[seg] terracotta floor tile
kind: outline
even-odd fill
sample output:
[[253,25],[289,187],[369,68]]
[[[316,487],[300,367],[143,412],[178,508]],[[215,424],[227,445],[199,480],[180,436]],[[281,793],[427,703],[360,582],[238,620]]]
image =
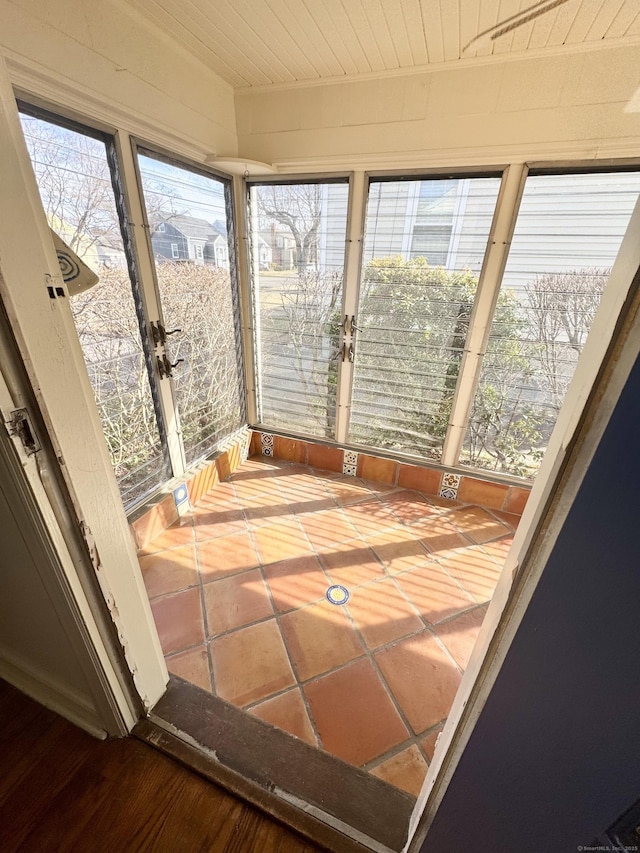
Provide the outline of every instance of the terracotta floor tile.
[[343,665],[362,655],[364,651],[356,632],[343,607],[334,605],[325,599],[319,603],[310,605],[284,615],[280,621],[282,632],[299,680],[304,681]]
[[448,519],[463,533],[476,543],[481,544],[510,533],[510,529],[485,510],[475,505],[454,510],[448,515]]
[[395,585],[392,579],[388,578],[359,587],[352,591],[347,606],[369,649],[372,650],[398,639],[421,630],[424,626],[417,612]]
[[199,543],[197,548],[201,575],[205,582],[209,580],[247,570],[258,566],[259,560],[249,533],[236,533]]
[[309,465],[316,469],[323,469],[341,473],[343,462],[343,452],[342,448],[330,447],[312,443],[308,445],[307,456]]
[[432,495],[437,495],[440,487],[442,474],[438,471],[431,469],[401,464],[399,469],[398,482],[402,487],[420,491]]
[[285,560],[265,566],[264,571],[277,611],[284,612],[323,599],[330,584],[317,558],[311,555]]
[[240,629],[210,642],[210,651],[217,695],[239,706],[251,704],[295,685],[295,679],[276,619]]
[[358,459],[358,476],[364,479],[386,484],[393,484],[396,478],[398,465],[395,461],[379,457],[375,457],[364,454],[359,454]]
[[373,549],[389,572],[393,574],[424,565],[431,559],[419,540],[410,528],[399,528],[374,536],[367,537],[366,541]]
[[220,482],[212,490],[201,497],[196,504],[196,508],[200,508],[223,511],[231,511],[239,508],[239,504],[237,500],[234,485],[230,482]]
[[290,733],[312,745],[317,747],[317,740],[311,724],[307,710],[299,688],[293,689],[265,701],[252,707],[248,712],[282,730]]
[[279,497],[277,500],[269,501],[255,502],[251,504],[245,504],[243,508],[248,527],[252,530],[263,526],[288,520],[291,515],[291,507]]
[[342,510],[336,509],[323,512],[318,512],[300,517],[301,523],[314,549],[319,550],[337,543],[348,541],[358,537],[358,532]]
[[282,560],[296,558],[310,554],[313,550],[305,534],[297,520],[290,519],[277,523],[257,528],[253,533],[260,559],[263,564],[278,562]]
[[140,552],[143,555],[181,546],[192,544],[194,540],[193,527],[190,515],[182,517],[158,536],[146,545]]
[[427,493],[426,496],[431,504],[436,507],[438,507],[444,512],[455,508],[462,505],[462,502],[457,500],[452,500]]
[[431,624],[435,624],[463,610],[470,608],[476,603],[474,598],[463,589],[458,582],[454,579],[435,561],[431,560],[423,566],[403,573],[396,576],[396,581],[423,617]]
[[217,510],[198,508],[193,513],[195,540],[201,541],[238,532],[244,532],[248,529],[241,510]]
[[513,543],[513,536],[506,536],[499,540],[484,544],[483,549],[488,555],[502,566],[504,563]]
[[207,649],[205,645],[166,657],[166,664],[169,672],[199,687],[211,692],[211,682]]
[[437,556],[442,551],[458,548],[462,548],[469,545],[469,540],[464,538],[453,524],[448,520],[448,516],[442,517],[419,523],[415,526],[416,531],[419,531],[421,541],[430,553]]
[[503,484],[494,483],[467,476],[462,476],[458,491],[458,498],[465,503],[478,504],[489,507],[502,508],[509,492],[509,487]]
[[444,721],[437,725],[431,732],[421,739],[420,744],[430,763],[433,759],[435,749],[438,738],[444,727]]
[[360,477],[361,482],[375,495],[382,496],[397,490],[398,486],[393,483],[391,483],[374,480],[369,479],[365,477]]
[[430,632],[426,631],[421,634],[401,641],[375,654],[376,660],[392,692],[416,734],[423,732],[448,715],[461,679],[459,670],[442,649]]
[[273,615],[273,610],[268,590],[258,569],[248,571],[227,577],[204,585],[205,604],[208,630],[211,637],[244,626]]
[[371,491],[367,486],[355,477],[339,476],[331,480],[327,480],[326,485],[334,499],[341,505],[345,506],[362,501],[371,497]]
[[357,766],[362,766],[406,740],[409,734],[369,659],[361,659],[339,670],[309,683],[304,688],[315,724],[323,747],[331,753]]
[[362,502],[344,507],[345,514],[349,520],[357,529],[364,536],[377,534],[385,529],[397,527],[401,522],[390,508],[376,497],[372,497]]
[[439,516],[443,510],[439,507],[436,507],[432,504],[423,496],[419,493],[411,490],[401,490],[382,497],[385,503],[402,523],[409,524],[435,516]]
[[385,570],[372,550],[365,543],[361,538],[345,543],[339,543],[329,547],[318,550],[319,556],[333,583],[345,586],[350,590],[365,583],[385,577]]
[[204,627],[200,593],[200,588],[192,588],[187,590],[154,599],[151,603],[151,608],[164,655],[183,650],[192,646],[204,644]]
[[486,607],[479,607],[474,610],[463,614],[454,619],[440,625],[435,629],[437,634],[452,656],[463,670],[466,668],[486,613]]
[[438,561],[475,599],[479,603],[483,603],[489,600],[492,596],[501,572],[501,566],[485,553],[484,547],[473,546],[467,548],[443,553],[438,556]]
[[492,514],[494,515],[501,521],[515,531],[520,521],[521,517],[520,515],[493,509]]
[[370,770],[372,774],[417,798],[428,771],[428,765],[417,746],[413,745],[383,762],[376,767]]
[[238,471],[232,476],[231,481],[234,487],[236,498],[241,505],[266,498],[279,497],[279,491],[274,477],[270,475],[265,477],[252,476],[247,477],[244,471]]
[[159,552],[138,558],[148,596],[152,598],[196,585],[199,581],[196,559],[195,547],[187,546]]
[[[197,501],[192,511],[140,551],[140,563],[170,671],[210,691],[209,659],[214,670],[214,692],[313,745],[319,730],[324,749],[361,766],[377,761],[374,774],[416,795],[437,736],[447,715],[484,612],[482,605],[492,595],[519,517],[415,492],[400,476],[401,486],[342,475],[341,450],[328,449],[334,472],[320,471],[300,464],[263,457],[251,458]],[[331,583],[344,585],[351,594],[347,607],[334,607],[324,597]],[[205,611],[203,618],[198,571],[204,583]],[[409,733],[395,702],[412,725]],[[371,660],[372,653],[385,676],[383,680]],[[405,742],[416,733],[422,738],[419,744]],[[421,628],[425,619],[437,634]],[[207,648],[204,616],[211,639]],[[420,468],[438,480],[441,474]],[[394,748],[401,752],[382,760]]]
[[287,504],[307,504],[311,505],[326,501],[331,499],[331,494],[324,480],[308,471],[304,473],[287,472],[275,479],[279,493]]
[[[264,456],[252,456],[243,463],[241,467],[241,474],[245,475],[249,473],[253,475],[255,471],[255,476],[266,476],[279,469],[278,460]],[[234,472],[233,479],[237,476],[238,472]]]

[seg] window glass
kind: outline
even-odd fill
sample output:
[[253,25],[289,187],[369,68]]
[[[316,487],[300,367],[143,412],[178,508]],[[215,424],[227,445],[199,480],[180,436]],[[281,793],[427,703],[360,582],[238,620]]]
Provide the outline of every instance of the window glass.
[[231,251],[232,244],[231,221],[228,215],[227,185],[221,180],[166,160],[148,151],[139,150],[138,158],[165,328],[168,333],[166,347],[169,360],[175,366],[172,371],[186,461],[190,465],[209,454],[219,442],[245,422],[245,414],[239,315]]
[[348,195],[348,182],[257,185],[251,187],[252,277],[256,333],[256,362],[258,410],[259,421],[266,426],[304,432],[314,436],[334,438],[340,333]]
[[501,288],[500,302],[504,308],[494,318],[461,460],[467,465],[531,477],[539,466],[617,254],[640,189],[640,172],[604,172],[584,174],[532,175],[527,179]]
[[22,125],[49,225],[61,238],[99,277],[99,283],[90,289],[70,298],[70,304],[114,469],[125,507],[130,507],[170,477],[159,433],[139,324],[139,320],[129,275],[105,142],[76,130],[67,129],[49,121],[21,114]]
[[447,429],[470,318],[501,180],[497,177],[371,182],[368,199],[357,325],[349,439],[357,444],[439,459]]

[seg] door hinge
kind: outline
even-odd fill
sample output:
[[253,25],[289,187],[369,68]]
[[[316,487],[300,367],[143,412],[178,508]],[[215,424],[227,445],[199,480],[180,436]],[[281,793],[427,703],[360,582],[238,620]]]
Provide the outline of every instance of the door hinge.
[[41,445],[34,430],[28,410],[24,407],[11,411],[8,423],[8,430],[10,435],[20,440],[27,455],[31,455],[37,452],[41,449]]

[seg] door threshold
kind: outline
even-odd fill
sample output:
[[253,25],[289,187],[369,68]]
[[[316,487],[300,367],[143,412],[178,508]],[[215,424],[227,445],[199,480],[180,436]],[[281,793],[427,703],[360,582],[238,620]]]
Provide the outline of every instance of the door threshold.
[[235,706],[175,676],[171,676],[167,691],[147,718],[138,723],[133,734],[213,782],[291,827],[314,842],[337,853],[399,853],[405,844],[415,798],[379,779],[241,710]]

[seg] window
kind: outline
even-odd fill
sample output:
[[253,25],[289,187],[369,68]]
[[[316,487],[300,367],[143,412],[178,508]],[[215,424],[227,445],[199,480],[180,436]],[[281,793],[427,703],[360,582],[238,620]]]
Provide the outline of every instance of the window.
[[251,210],[253,296],[256,328],[256,363],[258,416],[260,423],[276,428],[306,432],[313,436],[335,438],[336,396],[342,308],[343,274],[349,185],[346,181],[322,183],[313,182],[253,185],[250,190]]
[[400,181],[378,180],[371,183],[367,207],[358,312],[349,434],[350,442],[440,460],[479,277],[500,185],[500,177]]
[[157,230],[158,231],[162,233],[164,233],[166,230],[166,226],[163,222],[158,225]]
[[462,457],[463,464],[524,476],[533,475],[538,467],[576,367],[640,189],[640,172],[618,172],[532,174],[527,178],[469,424]]
[[177,243],[172,243],[171,246],[172,259],[179,259],[180,255],[179,251],[179,247]]
[[[244,394],[238,307],[235,281],[231,270],[206,264],[188,264],[167,262],[159,242],[154,248],[157,281],[165,327],[171,333],[166,344],[168,358],[173,365],[173,386],[176,398],[186,465],[191,465],[211,452],[220,441],[245,422]],[[230,204],[230,182],[166,159],[146,149],[138,148],[138,159],[145,202],[149,215],[172,216],[172,225],[195,242],[197,257],[203,257],[203,246],[217,234],[232,235],[232,224],[227,214]],[[172,250],[172,258],[177,259],[179,254]]]
[[112,152],[110,139],[79,128],[62,126],[54,121],[22,112],[21,120],[44,208],[50,225],[59,235],[99,276],[99,283],[90,289],[70,298],[70,304],[109,451],[124,504],[129,508],[165,481],[170,475],[156,417],[145,350],[140,334],[141,307],[132,290],[119,215],[116,205],[109,162]]

